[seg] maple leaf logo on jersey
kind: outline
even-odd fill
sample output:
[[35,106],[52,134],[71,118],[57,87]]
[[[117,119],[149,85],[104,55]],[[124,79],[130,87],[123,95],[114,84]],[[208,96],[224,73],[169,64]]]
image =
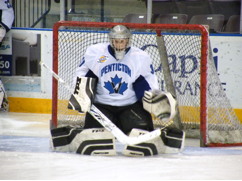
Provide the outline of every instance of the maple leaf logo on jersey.
[[124,95],[123,94],[123,93],[126,89],[127,91],[127,83],[123,82],[121,82],[122,80],[122,78],[119,78],[116,74],[114,78],[111,78],[111,81],[113,82],[107,81],[109,82],[104,82],[105,84],[104,88],[105,87],[108,91],[109,89],[109,94],[117,93],[120,94]]

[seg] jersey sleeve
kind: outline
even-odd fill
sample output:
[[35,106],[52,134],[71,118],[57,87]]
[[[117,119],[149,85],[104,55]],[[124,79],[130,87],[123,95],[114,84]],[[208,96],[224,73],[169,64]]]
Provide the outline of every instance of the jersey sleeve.
[[136,94],[136,96],[141,103],[145,91],[156,89],[159,89],[158,81],[153,68],[152,61],[148,54],[146,52],[142,52],[139,57],[140,73],[140,74],[136,80],[133,84],[133,87]]
[[145,79],[148,83],[150,87],[152,90],[155,89],[159,89],[157,77],[155,74],[154,68],[152,64],[152,61],[150,57],[147,53],[144,54],[147,54],[147,58],[146,56],[142,63],[141,68],[142,66],[141,70],[141,74]]
[[91,64],[95,63],[97,47],[96,49],[95,46],[90,46],[86,51],[83,58],[82,59],[78,67],[77,67],[74,79],[74,83],[76,81],[76,77],[88,77],[97,78],[97,77],[90,68],[91,66]]

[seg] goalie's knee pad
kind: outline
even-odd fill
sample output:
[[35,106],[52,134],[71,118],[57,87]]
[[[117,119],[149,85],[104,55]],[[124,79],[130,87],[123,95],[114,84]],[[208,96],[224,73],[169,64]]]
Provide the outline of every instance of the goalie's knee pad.
[[[131,145],[126,145],[122,153],[127,156],[132,156],[136,157],[143,156],[150,156],[159,154],[170,153],[178,153],[182,151],[184,147],[184,142],[185,136],[184,132],[176,129],[164,129],[163,131],[162,129],[162,134],[158,137],[146,142],[135,145],[129,146]],[[138,136],[142,134],[148,133],[148,131],[137,129],[132,129],[132,130],[129,136]]]
[[73,152],[86,155],[116,155],[116,150],[115,139],[113,135],[108,131],[102,128],[83,129],[83,128],[66,127],[64,128],[59,128],[52,130],[51,129],[52,139],[52,144],[53,142],[52,150],[56,151]]

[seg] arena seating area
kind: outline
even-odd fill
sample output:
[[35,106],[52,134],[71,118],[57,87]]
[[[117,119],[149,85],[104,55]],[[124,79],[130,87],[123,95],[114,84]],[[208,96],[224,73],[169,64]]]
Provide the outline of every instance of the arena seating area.
[[[152,11],[152,16],[151,23],[172,24],[204,24],[209,25],[211,33],[239,33],[240,25],[240,18],[241,0],[153,0]],[[147,23],[147,16],[144,12],[140,14],[128,14],[124,17],[123,22],[142,23]],[[146,5],[147,7],[147,0]]]

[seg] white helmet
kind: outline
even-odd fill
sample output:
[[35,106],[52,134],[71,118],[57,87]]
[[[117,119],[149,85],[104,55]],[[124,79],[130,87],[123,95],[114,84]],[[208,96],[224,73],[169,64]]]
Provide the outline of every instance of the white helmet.
[[[132,36],[132,34],[128,28],[122,25],[118,25],[114,26],[111,30],[109,34],[110,44],[114,51],[116,59],[119,60],[123,58],[125,54],[127,49],[130,47]],[[114,39],[128,39],[128,41],[124,49],[120,50],[116,49],[114,45],[112,40]]]

